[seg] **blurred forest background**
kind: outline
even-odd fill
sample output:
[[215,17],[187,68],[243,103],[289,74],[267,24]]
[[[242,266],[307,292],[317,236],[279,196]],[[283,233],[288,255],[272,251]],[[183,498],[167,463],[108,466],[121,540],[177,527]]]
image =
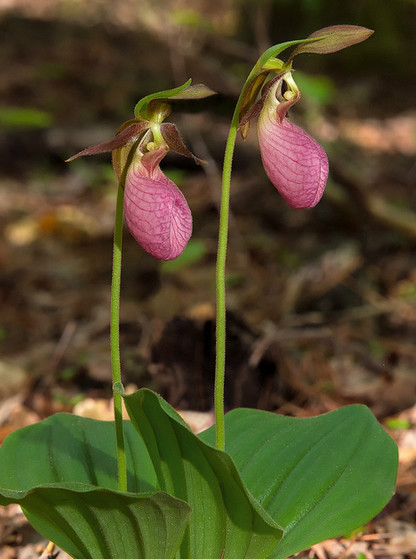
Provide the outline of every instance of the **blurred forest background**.
[[[162,169],[180,186],[193,212],[194,234],[186,252],[176,261],[161,264],[142,251],[126,230],[122,285],[121,328],[123,376],[126,385],[156,389],[199,430],[212,421],[215,308],[215,260],[222,159],[230,118],[242,84],[258,56],[272,44],[305,37],[323,26],[345,23],[370,27],[376,33],[364,43],[332,55],[299,55],[294,64],[302,98],[289,115],[325,147],[330,161],[330,179],[322,202],[310,211],[295,211],[286,206],[266,177],[260,157],[254,125],[246,142],[238,141],[234,163],[227,283],[229,314],[226,407],[253,406],[298,416],[318,414],[355,401],[367,404],[401,445],[401,467],[397,494],[385,512],[362,535],[316,548],[304,557],[416,558],[416,549],[416,125],[416,0],[192,0],[0,0],[0,440],[13,430],[61,410],[102,418],[111,417],[111,373],[108,335],[113,221],[117,187],[108,155],[64,163],[67,158],[87,146],[110,139],[121,123],[132,117],[135,103],[147,94],[181,84],[191,76],[219,93],[206,101],[176,102],[172,116],[190,149],[210,165],[198,169],[191,160],[168,154]],[[15,510],[8,509],[0,529],[0,558],[11,559],[35,552],[22,544],[34,541]]]

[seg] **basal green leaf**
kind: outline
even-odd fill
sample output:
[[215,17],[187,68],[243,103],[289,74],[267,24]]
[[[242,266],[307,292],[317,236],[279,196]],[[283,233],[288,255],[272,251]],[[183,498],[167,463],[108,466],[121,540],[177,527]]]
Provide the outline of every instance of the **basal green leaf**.
[[143,440],[154,464],[159,485],[162,490],[188,503],[193,510],[180,550],[179,558],[184,559],[245,559],[259,559],[267,557],[276,546],[281,537],[281,530],[271,519],[247,491],[233,463],[227,454],[212,448],[197,438],[178,415],[161,397],[145,388],[131,395],[123,395],[129,416]]
[[[85,418],[69,414],[60,413],[32,426],[18,430],[7,437],[0,449],[0,487],[16,490],[27,491],[40,484],[75,482],[94,485],[104,488],[118,490],[116,450],[114,423]],[[144,445],[129,422],[124,422],[127,451],[128,490],[136,493],[147,492],[159,489],[154,469]]]
[[139,559],[172,559],[182,539],[191,510],[186,503],[160,491],[155,471],[145,447],[130,422],[124,422],[126,443],[129,493],[122,493],[117,490],[117,472],[114,424],[65,414],[57,414],[44,421],[11,434],[0,447],[0,504],[19,503],[32,525],[45,537],[53,541],[76,559],[118,559],[122,557]]
[[185,503],[173,498],[165,493],[160,492],[146,496],[119,492],[71,483],[64,487],[60,485],[42,486],[35,488],[18,500],[13,498],[10,502],[19,502],[33,528],[57,544],[75,559],[118,559],[123,558],[172,559],[181,541],[191,510]]
[[[383,508],[393,494],[397,472],[397,446],[365,406],[355,404],[315,418],[298,418],[284,417],[264,411],[245,409],[232,410],[225,418],[226,438],[226,450],[233,459],[247,487],[274,519],[285,530],[284,537],[269,557],[276,559],[283,559],[322,540],[347,533],[367,522]],[[215,432],[212,428],[198,436],[207,443],[214,444]]]

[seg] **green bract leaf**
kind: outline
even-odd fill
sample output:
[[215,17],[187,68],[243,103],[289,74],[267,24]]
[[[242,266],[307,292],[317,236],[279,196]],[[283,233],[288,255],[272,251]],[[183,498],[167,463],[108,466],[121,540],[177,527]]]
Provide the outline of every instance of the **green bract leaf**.
[[174,100],[197,99],[204,98],[215,94],[215,92],[203,84],[199,84],[191,85],[192,80],[190,79],[182,85],[175,88],[154,93],[142,98],[136,105],[134,112],[137,117],[147,118],[146,111],[148,106],[151,101],[158,100],[174,99]]
[[142,117],[146,118],[146,114],[145,114],[147,106],[152,100],[163,99],[167,99],[173,97],[181,92],[190,86],[192,81],[190,78],[187,82],[180,86],[171,89],[165,90],[151,94],[143,98],[136,104],[135,108],[134,113],[136,117],[142,116]]
[[154,468],[144,445],[129,422],[124,422],[127,452],[128,494],[117,491],[117,468],[114,422],[103,422],[66,414],[57,414],[42,422],[12,433],[5,441],[0,449],[0,504],[19,503],[32,525],[45,537],[53,541],[76,559],[114,559],[127,558],[154,559],[158,558],[170,559],[174,556],[183,536],[190,513],[190,507],[184,502],[160,491]]
[[[265,51],[261,56],[254,67],[252,71],[253,75],[257,75],[259,73],[263,70],[268,69],[269,63],[270,60],[274,60],[279,54],[290,47],[305,43],[314,43],[323,39],[319,37],[318,38],[306,39],[294,40],[274,45]],[[284,63],[282,69],[285,70],[289,69],[289,64]]]
[[217,93],[203,84],[194,84],[196,85],[191,85],[177,94],[170,96],[171,99],[180,100],[184,100],[199,99],[214,95]]
[[[336,25],[323,28],[313,33],[305,39],[295,40],[274,45],[265,51],[259,59],[253,70],[256,74],[263,69],[268,69],[269,61],[288,48],[299,45],[293,52],[285,65],[285,69],[290,69],[291,63],[294,57],[302,53],[309,53],[328,54],[356,44],[365,40],[375,32],[365,27],[350,25]],[[277,63],[273,60],[272,67]]]
[[336,25],[323,28],[311,34],[307,39],[322,39],[316,42],[306,42],[297,47],[291,55],[290,60],[299,54],[304,53],[326,54],[335,52],[354,45],[363,41],[372,35],[374,31],[364,27],[351,25]]
[[[232,411],[225,416],[226,450],[233,459],[250,492],[259,500],[267,511],[284,529],[284,536],[269,558],[283,559],[322,540],[347,533],[368,521],[384,507],[394,492],[398,459],[396,445],[365,406],[355,404],[315,418],[291,418],[257,410],[239,409]],[[215,432],[212,428],[198,436],[205,441],[214,445]]]
[[[332,52],[364,40],[373,33],[371,30],[361,27],[346,25],[341,25],[324,28],[312,34],[307,39],[294,40],[274,45],[265,51],[260,57],[251,71],[243,89],[244,93],[239,108],[239,118],[240,128],[243,138],[247,137],[249,124],[246,122],[241,126],[241,122],[247,112],[254,103],[262,85],[270,72],[278,73],[290,70],[294,56],[302,52],[317,52],[321,53]],[[292,54],[288,61],[285,63],[276,57],[288,48],[299,45]],[[318,46],[323,43],[322,47]]]
[[142,389],[131,395],[122,394],[130,417],[139,434],[143,439],[154,464],[160,489],[187,502],[192,507],[192,514],[180,550],[178,557],[182,559],[245,559],[257,559],[266,558],[276,546],[281,537],[282,533],[278,526],[252,497],[245,487],[232,461],[228,455],[205,444],[194,435],[180,417],[160,396],[146,389]]

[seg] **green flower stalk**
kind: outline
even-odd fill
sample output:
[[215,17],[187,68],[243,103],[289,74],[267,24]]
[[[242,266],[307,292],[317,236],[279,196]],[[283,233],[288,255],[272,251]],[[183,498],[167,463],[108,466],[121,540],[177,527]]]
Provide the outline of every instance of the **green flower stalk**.
[[[287,118],[287,112],[302,96],[291,73],[294,56],[304,53],[328,54],[356,44],[368,38],[374,32],[361,26],[339,25],[321,29],[302,40],[291,41],[270,47],[259,59],[251,71],[241,91],[232,119],[225,152],[223,171],[216,275],[217,305],[216,340],[217,345],[215,379],[216,442],[218,449],[225,449],[224,410],[225,351],[226,329],[226,305],[225,272],[228,230],[229,203],[233,154],[238,131],[244,140],[248,136],[251,120],[258,117],[258,136],[262,161],[267,175],[286,202],[294,208],[301,209],[314,207],[322,196],[328,176],[328,160],[322,147],[311,137]],[[276,57],[285,50],[294,46],[296,47],[286,62]]]
[[112,152],[113,167],[119,182],[117,201],[114,237],[110,332],[115,424],[116,435],[119,491],[127,491],[126,463],[122,417],[122,399],[119,390],[122,386],[119,339],[119,318],[122,246],[123,213],[130,232],[144,250],[159,260],[172,260],[183,252],[192,233],[192,216],[186,200],[176,185],[164,175],[158,165],[170,149],[184,156],[193,158],[197,164],[206,164],[192,154],[184,144],[175,125],[162,122],[170,115],[171,107],[167,101],[171,99],[199,99],[215,93],[202,84],[191,86],[191,79],[180,87],[150,95],[142,99],[135,107],[135,118],[124,123],[112,140],[85,149],[68,159],[70,161],[83,156]]

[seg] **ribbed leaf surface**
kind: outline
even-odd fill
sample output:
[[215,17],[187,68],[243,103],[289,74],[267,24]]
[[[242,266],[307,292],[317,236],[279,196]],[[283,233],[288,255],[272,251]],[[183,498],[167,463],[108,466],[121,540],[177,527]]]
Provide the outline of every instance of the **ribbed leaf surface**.
[[31,491],[21,500],[24,512],[35,529],[56,543],[76,559],[96,559],[145,558],[150,559],[159,558],[172,559],[183,534],[190,511],[186,504],[164,493],[156,493],[147,497],[130,494],[124,494],[91,486],[77,485],[73,483],[66,488],[61,486],[39,487]]
[[154,464],[160,489],[187,502],[192,508],[192,514],[180,550],[179,558],[184,559],[259,559],[267,557],[276,546],[281,536],[281,531],[247,491],[232,461],[228,455],[205,444],[195,436],[171,407],[161,398],[149,390],[143,389],[132,395],[124,395],[126,407],[132,422],[143,439]]
[[[397,472],[397,446],[365,406],[355,404],[315,418],[290,418],[258,410],[244,409],[232,410],[225,418],[227,452],[233,459],[247,487],[269,513],[285,530],[284,537],[269,557],[276,559],[283,559],[322,540],[347,533],[368,521],[384,507],[393,494]],[[199,435],[202,440],[214,445],[215,433],[212,428]]]
[[128,493],[117,492],[117,467],[115,453],[114,423],[97,421],[65,414],[58,414],[42,422],[15,432],[8,437],[0,449],[0,504],[19,503],[33,526],[45,537],[53,541],[76,559],[118,559],[122,558],[147,559],[172,559],[181,541],[191,511],[187,504],[159,490],[154,469],[145,447],[130,423],[125,421],[128,470]]

